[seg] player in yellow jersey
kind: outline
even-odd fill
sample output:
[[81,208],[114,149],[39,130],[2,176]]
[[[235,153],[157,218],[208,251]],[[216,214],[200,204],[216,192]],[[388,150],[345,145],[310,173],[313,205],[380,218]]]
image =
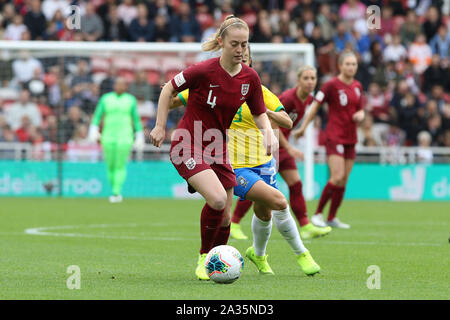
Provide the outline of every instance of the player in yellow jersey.
[[[272,229],[272,217],[276,227],[297,256],[297,260],[303,272],[309,276],[319,272],[320,268],[304,245],[299,234],[295,221],[291,215],[287,201],[283,194],[279,191],[276,179],[277,168],[275,159],[271,155],[267,156],[263,143],[263,136],[254,122],[248,106],[244,103],[237,112],[228,131],[228,143],[229,157],[235,173],[238,185],[234,189],[234,194],[242,199],[247,199],[254,202],[254,214],[252,220],[253,246],[247,249],[246,256],[254,263],[261,274],[274,274],[267,260],[266,248]],[[269,90],[263,86],[263,96],[267,109],[267,113],[274,127],[280,126],[288,128],[292,127],[292,122],[278,98]],[[187,90],[180,93],[174,99],[171,107],[176,107],[182,104],[186,105],[189,94]],[[250,51],[244,54],[243,62],[251,66]],[[231,208],[225,214],[224,223],[230,223]]]

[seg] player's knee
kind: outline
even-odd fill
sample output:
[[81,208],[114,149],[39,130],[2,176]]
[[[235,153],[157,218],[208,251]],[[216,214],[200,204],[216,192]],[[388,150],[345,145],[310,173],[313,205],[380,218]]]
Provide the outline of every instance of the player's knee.
[[215,210],[221,211],[219,210],[224,210],[226,205],[227,200],[226,193],[224,196],[220,195],[217,196],[213,198],[209,201],[208,205]]
[[282,210],[286,208],[288,204],[286,199],[282,193],[280,192],[273,197],[272,204],[272,209],[275,210]]
[[338,172],[333,175],[331,179],[332,183],[336,185],[344,185],[346,181],[346,178],[344,173],[342,172],[343,173]]

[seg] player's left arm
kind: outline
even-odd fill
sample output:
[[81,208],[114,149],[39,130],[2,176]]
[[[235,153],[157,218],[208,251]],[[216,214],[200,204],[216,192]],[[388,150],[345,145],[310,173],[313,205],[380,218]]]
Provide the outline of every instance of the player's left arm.
[[362,86],[359,86],[360,96],[359,102],[357,106],[357,111],[352,115],[352,119],[354,122],[358,122],[358,123],[363,121],[365,115],[363,105],[363,101]]

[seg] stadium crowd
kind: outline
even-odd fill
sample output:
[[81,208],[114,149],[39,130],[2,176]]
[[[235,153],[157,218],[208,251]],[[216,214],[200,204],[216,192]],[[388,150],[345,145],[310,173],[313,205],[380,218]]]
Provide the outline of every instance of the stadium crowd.
[[[358,132],[359,144],[366,146],[450,146],[450,1],[430,0],[319,0],[266,0],[262,1],[206,0],[152,0],[148,1],[116,0],[72,1],[62,0],[14,0],[0,2],[0,39],[15,40],[172,42],[200,42],[208,38],[225,16],[233,13],[246,21],[251,29],[251,43],[312,43],[315,47],[320,84],[337,74],[337,58],[342,49],[351,48],[357,53],[359,64],[357,78],[363,85],[367,115]],[[56,143],[63,143],[70,156],[71,146],[82,152],[94,149],[87,141],[87,133],[90,117],[101,94],[112,90],[113,81],[120,73],[119,67],[114,64],[105,69],[101,77],[96,76],[91,59],[67,59],[63,68],[55,60],[37,58],[24,51],[12,57],[4,50],[0,57],[0,141],[12,142],[19,141],[45,145],[52,149]],[[129,91],[139,100],[139,112],[147,129],[153,126],[160,85],[168,79],[149,74],[145,69],[136,68],[126,76],[130,82]],[[262,83],[279,95],[289,85],[276,76],[280,69],[254,66],[261,76]],[[372,4],[381,8],[381,28],[368,29],[366,8]],[[72,14],[70,5],[77,5],[81,14],[81,29],[66,28],[66,16]],[[326,122],[326,112],[321,112],[315,123],[320,143],[320,133]],[[168,126],[174,128],[183,113],[179,111],[171,113]]]

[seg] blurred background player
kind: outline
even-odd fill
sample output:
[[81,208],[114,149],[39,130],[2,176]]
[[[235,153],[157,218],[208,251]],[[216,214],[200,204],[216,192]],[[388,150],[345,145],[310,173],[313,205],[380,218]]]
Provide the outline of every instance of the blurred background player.
[[[327,226],[322,227],[316,226],[309,222],[305,201],[302,190],[302,184],[295,160],[303,160],[303,154],[297,149],[290,145],[288,141],[292,128],[280,128],[280,134],[279,138],[280,144],[278,164],[278,171],[289,187],[289,199],[291,207],[300,225],[300,232],[302,239],[309,239],[326,235],[332,230]],[[315,68],[311,66],[302,66],[297,73],[297,86],[287,90],[280,95],[280,100],[293,122],[294,128],[304,116],[306,107],[312,103],[313,99],[312,93],[317,83],[317,72]],[[252,203],[248,200],[238,202],[234,210],[231,229],[231,235],[238,239],[245,239],[246,237],[241,230],[239,223],[241,219],[249,209]]]
[[[308,275],[313,275],[321,270],[303,244],[293,219],[290,213],[286,198],[278,189],[276,178],[277,169],[275,160],[272,155],[267,155],[263,145],[263,136],[254,122],[248,105],[244,103],[237,112],[228,131],[228,148],[233,169],[236,175],[237,185],[234,189],[234,195],[239,196],[238,202],[245,201],[254,202],[254,214],[252,220],[253,246],[247,249],[246,255],[255,265],[261,274],[274,274],[267,260],[266,250],[272,227],[272,217],[277,228],[297,256],[297,260],[303,272]],[[292,122],[278,98],[264,86],[262,86],[264,101],[267,108],[266,112],[271,120],[273,125],[285,128],[292,128]],[[172,108],[187,103],[189,94],[187,89],[179,94],[173,101]],[[243,62],[251,67],[250,49],[248,48],[243,58]],[[231,215],[231,207],[227,207],[226,215]]]
[[[343,199],[346,185],[356,157],[355,146],[357,139],[357,124],[364,119],[364,112],[362,102],[362,86],[360,82],[354,79],[358,66],[357,58],[352,51],[343,51],[339,58],[338,63],[340,72],[338,76],[325,83],[317,93],[310,110],[300,128],[292,133],[294,137],[298,138],[304,134],[307,126],[314,118],[319,109],[324,102],[328,102],[328,120],[326,128],[326,140],[325,144],[330,175],[327,185],[323,189],[315,215],[311,219],[312,223],[319,227],[332,226],[330,227],[349,229],[350,225],[342,222],[336,217],[338,209]],[[331,202],[328,217],[326,224],[323,218],[322,211],[330,198]]]
[[[124,78],[118,77],[115,82],[113,92],[106,93],[102,95],[96,107],[91,123],[89,131],[89,140],[96,141],[101,137],[101,143],[107,168],[107,176],[112,188],[112,194],[108,200],[112,203],[117,203],[122,201],[122,187],[126,178],[126,167],[133,144],[133,125],[135,134],[135,147],[142,150],[145,144],[141,121],[137,109],[137,101],[134,96],[126,92],[127,88],[127,83]],[[99,127],[103,117],[103,126],[102,133],[100,136]]]
[[[210,280],[203,265],[207,254],[214,246],[228,243],[231,217],[226,215],[232,205],[233,195],[233,188],[236,184],[236,177],[229,161],[226,140],[226,132],[241,104],[247,102],[255,123],[265,136],[267,154],[271,154],[272,148],[277,149],[277,141],[266,113],[259,76],[254,70],[241,63],[248,43],[249,35],[248,25],[242,20],[233,16],[228,16],[211,38],[202,45],[202,51],[217,51],[222,49],[220,57],[206,60],[190,67],[179,73],[163,87],[159,100],[156,124],[150,135],[153,146],[160,147],[165,138],[165,131],[168,113],[175,91],[180,92],[189,89],[190,95],[184,115],[172,137],[171,160],[180,175],[198,192],[205,198],[206,202],[201,215],[201,244],[200,253],[195,272],[197,278],[201,280]],[[203,136],[194,136],[197,131],[201,134],[208,129],[216,129],[222,136],[215,137],[215,152],[208,155],[205,150],[210,141],[204,141]],[[196,125],[200,126],[200,130],[193,130]],[[221,138],[220,146],[216,145]]]

